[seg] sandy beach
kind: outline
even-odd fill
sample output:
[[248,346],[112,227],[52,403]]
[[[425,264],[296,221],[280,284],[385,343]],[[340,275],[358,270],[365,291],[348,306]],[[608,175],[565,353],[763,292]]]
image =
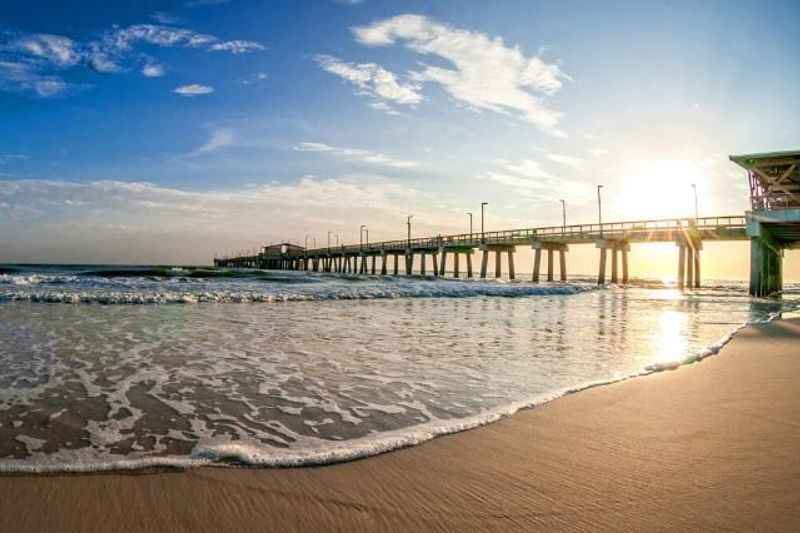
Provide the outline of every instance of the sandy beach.
[[422,445],[354,462],[325,467],[273,470],[205,468],[182,472],[53,476],[7,476],[0,478],[0,531],[94,531],[489,530],[797,530],[800,526],[800,412],[796,383],[800,380],[800,320],[786,320],[745,328],[716,356],[678,369],[580,392],[479,429],[436,439]]

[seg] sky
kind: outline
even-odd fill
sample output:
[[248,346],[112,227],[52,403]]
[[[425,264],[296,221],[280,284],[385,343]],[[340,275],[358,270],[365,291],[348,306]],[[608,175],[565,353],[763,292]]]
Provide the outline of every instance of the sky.
[[[561,224],[563,198],[569,224],[597,221],[596,185],[603,184],[603,220],[633,220],[690,216],[694,211],[693,183],[697,185],[699,215],[740,215],[749,207],[745,174],[727,159],[730,154],[800,148],[800,25],[798,2],[536,2],[324,0],[304,1],[204,0],[105,2],[4,0],[0,14],[0,262],[157,263],[208,264],[213,256],[284,240],[326,244],[329,230],[343,242],[358,242],[360,224],[367,224],[371,241],[405,237],[407,215],[413,215],[414,235],[468,231],[468,211],[478,227],[481,202],[487,202],[486,230]],[[747,250],[741,243],[723,254],[707,254],[712,274],[746,276]],[[638,263],[656,275],[672,273],[674,246],[644,248]],[[593,271],[591,251],[575,254],[577,270]],[[800,272],[797,257],[788,257],[787,272]]]

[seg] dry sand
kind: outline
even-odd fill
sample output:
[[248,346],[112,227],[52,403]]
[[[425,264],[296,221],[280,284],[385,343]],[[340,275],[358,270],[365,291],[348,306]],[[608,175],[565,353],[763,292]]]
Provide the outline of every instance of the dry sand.
[[16,476],[0,477],[0,531],[116,531],[463,530],[800,530],[800,321],[782,321],[743,329],[719,355],[690,366],[575,394],[482,428],[436,439],[423,445],[346,464],[316,468],[265,470],[203,468],[184,472],[134,475]]

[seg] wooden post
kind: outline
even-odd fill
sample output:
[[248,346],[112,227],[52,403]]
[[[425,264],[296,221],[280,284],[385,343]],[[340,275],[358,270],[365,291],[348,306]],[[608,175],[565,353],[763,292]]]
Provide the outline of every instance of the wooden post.
[[502,274],[501,259],[501,255],[502,253],[499,249],[495,251],[495,278],[500,278]]
[[439,274],[437,257],[438,255],[435,251],[432,255],[432,260],[433,272],[434,276],[438,276]]
[[399,262],[399,254],[395,253],[394,256],[393,272],[395,276],[398,276],[399,272],[398,264]]
[[387,264],[388,258],[386,252],[382,253],[382,258],[381,275],[386,275],[387,273]]
[[559,252],[560,276],[560,282],[567,282],[566,254],[565,249],[560,249]]
[[473,270],[471,256],[472,258],[472,249],[470,252],[465,254],[467,263],[467,277],[472,279],[473,275]]
[[413,252],[409,251],[410,252],[407,252],[405,256],[406,262],[406,275],[410,276],[411,274],[412,276],[413,268],[413,262],[414,256]]
[[621,249],[622,271],[622,284],[628,284],[629,278],[628,255],[628,251],[627,249],[628,245],[626,242]]
[[371,259],[371,274],[374,275],[376,274],[376,263],[377,259],[375,255],[373,255]]
[[679,244],[678,278],[678,285],[679,289],[684,289],[684,280],[685,264],[686,250],[684,244]]
[[426,276],[426,254],[425,252],[421,252],[421,257],[420,272],[422,276]]
[[687,269],[686,284],[687,288],[693,288],[694,286],[694,250],[691,246],[687,246],[686,249],[687,256],[686,257],[686,271]]
[[600,251],[600,258],[598,278],[598,285],[603,286],[605,283],[606,259],[607,252],[607,248],[601,246]]
[[700,278],[700,248],[699,246],[695,249],[694,260],[694,287],[699,289],[701,285]]
[[454,278],[458,278],[460,273],[459,270],[459,265],[460,253],[457,251],[453,253],[454,257]]
[[507,251],[508,259],[509,279],[514,280],[515,278],[514,257],[514,249],[512,248]]
[[618,247],[616,243],[612,246],[611,258],[612,262],[611,269],[611,283],[618,284],[619,279],[618,276]]
[[553,274],[554,266],[553,250],[549,247],[547,250],[547,281],[552,282],[554,278]]
[[443,249],[442,248],[441,257],[441,262],[439,266],[440,267],[439,272],[440,277],[444,277],[446,269],[447,250]]
[[488,253],[489,253],[487,249],[483,249],[482,252],[481,268],[480,275],[481,278],[486,278],[487,274],[488,258]]
[[540,271],[541,255],[542,249],[538,248],[534,250],[534,260],[532,280],[533,283],[538,283],[540,280]]

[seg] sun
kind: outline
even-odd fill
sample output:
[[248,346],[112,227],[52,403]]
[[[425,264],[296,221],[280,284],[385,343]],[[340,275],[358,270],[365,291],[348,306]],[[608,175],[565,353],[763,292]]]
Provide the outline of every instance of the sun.
[[628,216],[643,219],[652,219],[695,216],[695,187],[699,198],[707,189],[709,181],[708,170],[702,162],[674,159],[643,159],[632,159],[622,166],[621,175],[624,190],[620,192],[619,200]]

